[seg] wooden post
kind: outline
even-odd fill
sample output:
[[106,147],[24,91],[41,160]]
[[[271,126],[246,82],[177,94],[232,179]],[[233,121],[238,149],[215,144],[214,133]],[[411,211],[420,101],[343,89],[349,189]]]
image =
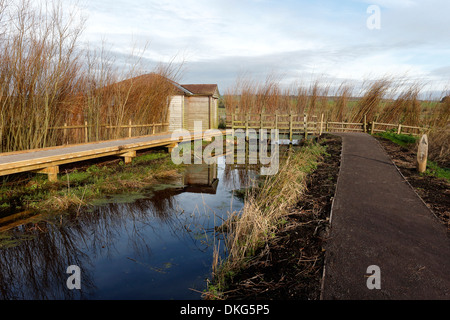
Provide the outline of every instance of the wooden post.
[[263,114],[261,111],[260,116],[260,128],[262,131],[263,127]]
[[371,126],[371,135],[373,135],[374,131],[375,121],[372,121]]
[[326,132],[330,131],[329,130],[329,124],[327,119],[326,124]]
[[235,120],[235,114],[233,111],[231,118],[231,127],[233,130],[234,132]]
[[398,135],[401,134],[402,125],[400,124],[399,123],[397,133]]
[[177,147],[178,145],[178,143],[173,143],[169,145],[168,146],[168,152],[171,153],[173,149]]
[[154,136],[156,128],[155,124],[152,124],[152,133]]
[[289,115],[290,119],[289,120],[289,137],[290,143],[294,142],[292,141],[293,131],[293,116],[291,112]]
[[427,162],[428,150],[428,141],[427,136],[425,133],[420,140],[418,147],[417,158],[417,167],[418,171],[422,173],[426,171]]
[[67,123],[64,123],[64,127],[65,127],[63,130],[63,144],[68,144],[67,133]]
[[365,113],[364,115],[364,119],[363,128],[363,132],[366,133],[367,131],[367,117]]
[[131,163],[133,158],[136,157],[136,151],[130,151],[120,155],[122,157],[124,157],[124,163],[127,164]]
[[276,109],[275,116],[275,129],[278,129],[278,112]]
[[307,116],[308,115],[304,114],[304,136],[306,142],[308,135],[308,133],[307,117]]
[[247,113],[246,112],[245,128],[245,140],[248,141],[248,126],[249,114]]
[[88,128],[87,121],[85,121],[85,125],[84,130],[85,128],[84,132],[85,130],[85,142],[88,143]]
[[324,115],[322,112],[321,117],[319,132],[319,136],[321,136],[323,132],[323,123]]
[[129,121],[128,138],[129,136],[131,139],[132,133],[132,129],[131,124],[132,126],[131,118]]
[[37,171],[37,173],[47,174],[48,176],[48,180],[51,182],[57,182],[57,176],[59,172],[59,166],[51,166]]

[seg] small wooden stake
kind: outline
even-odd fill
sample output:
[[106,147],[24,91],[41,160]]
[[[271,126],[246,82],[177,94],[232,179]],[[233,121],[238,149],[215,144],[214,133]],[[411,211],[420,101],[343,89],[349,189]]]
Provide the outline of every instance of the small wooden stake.
[[426,171],[427,162],[428,150],[428,141],[427,136],[425,133],[421,138],[419,143],[417,155],[417,167],[418,171],[422,173]]

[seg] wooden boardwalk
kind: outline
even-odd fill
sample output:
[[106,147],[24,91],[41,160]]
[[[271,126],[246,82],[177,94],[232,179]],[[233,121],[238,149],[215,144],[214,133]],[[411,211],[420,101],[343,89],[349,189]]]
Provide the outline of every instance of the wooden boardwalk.
[[[124,157],[125,164],[131,162],[132,158],[136,156],[136,151],[141,150],[164,146],[169,148],[169,151],[178,144],[179,140],[172,137],[172,133],[162,133],[157,135],[146,136],[117,140],[113,140],[97,142],[48,148],[6,153],[0,154],[0,176],[24,172],[34,172],[47,174],[50,181],[56,181],[60,165],[81,161],[110,156]],[[191,135],[191,141],[212,137],[214,135],[207,135],[203,134]]]

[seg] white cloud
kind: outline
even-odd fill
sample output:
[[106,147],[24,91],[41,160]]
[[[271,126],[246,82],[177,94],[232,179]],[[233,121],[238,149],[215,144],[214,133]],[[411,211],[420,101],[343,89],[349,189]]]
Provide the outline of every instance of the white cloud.
[[[204,82],[206,78],[226,82],[222,77],[231,77],[247,67],[251,72],[259,73],[265,70],[275,70],[291,76],[301,73],[325,73],[333,77],[358,79],[366,75],[382,75],[387,72],[408,73],[415,77],[446,79],[450,77],[441,67],[448,65],[447,61],[450,50],[450,23],[447,16],[450,9],[450,2],[434,0],[425,1],[407,0],[391,1],[383,0],[339,1],[325,0],[313,2],[307,1],[236,0],[222,1],[192,0],[117,1],[91,0],[83,5],[89,18],[84,37],[94,42],[103,37],[113,44],[112,51],[129,53],[133,37],[140,44],[149,41],[149,49],[146,56],[148,60],[168,60],[176,55],[187,60],[187,78],[193,82]],[[367,7],[372,4],[381,6],[381,30],[370,30],[366,27]]]

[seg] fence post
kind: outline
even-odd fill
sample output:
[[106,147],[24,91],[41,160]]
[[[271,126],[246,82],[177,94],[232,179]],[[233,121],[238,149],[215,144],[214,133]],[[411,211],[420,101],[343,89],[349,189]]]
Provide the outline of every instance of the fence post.
[[367,117],[365,113],[364,115],[364,119],[363,128],[363,132],[366,133],[367,131]]
[[293,123],[293,116],[291,112],[289,115],[289,137],[290,143],[292,143],[292,139]]
[[401,134],[402,125],[400,124],[399,123],[397,133],[398,135]]
[[85,121],[85,125],[84,130],[85,128],[84,132],[85,130],[85,142],[88,143],[88,125],[87,121]]
[[323,132],[323,123],[324,115],[322,112],[321,117],[319,132],[319,136],[321,136]]
[[305,140],[307,140],[308,134],[307,116],[307,114],[304,114],[304,136]]
[[263,112],[261,112],[260,115],[260,128],[262,131],[263,127]]
[[130,137],[131,139],[132,133],[132,129],[131,125],[132,125],[131,119],[129,120],[129,124],[128,137]]
[[276,109],[275,114],[275,129],[278,129],[278,112]]
[[245,138],[247,142],[248,140],[248,125],[249,117],[249,113],[246,113],[245,128]]
[[68,144],[67,141],[68,143],[67,138],[67,123],[64,123],[64,127],[65,127],[63,130],[63,145],[66,144]]
[[372,121],[371,126],[371,133],[373,136],[374,131],[375,121]]
[[231,127],[234,131],[235,122],[234,124],[235,120],[235,113],[233,112],[231,116]]

